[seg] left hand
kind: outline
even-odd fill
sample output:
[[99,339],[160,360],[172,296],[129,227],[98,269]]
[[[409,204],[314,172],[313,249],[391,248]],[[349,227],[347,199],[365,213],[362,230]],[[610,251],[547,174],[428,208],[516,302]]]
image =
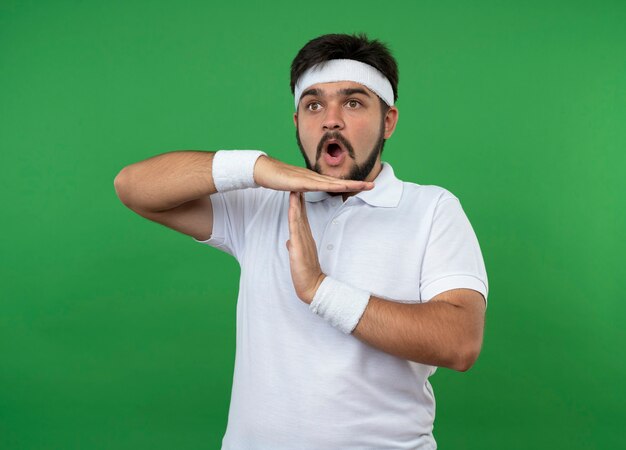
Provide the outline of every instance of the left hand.
[[288,217],[290,237],[286,244],[289,252],[290,267],[292,279],[296,293],[301,300],[308,304],[312,302],[314,296],[325,277],[321,270],[317,253],[316,243],[313,238],[306,212],[306,207],[303,193],[290,192]]

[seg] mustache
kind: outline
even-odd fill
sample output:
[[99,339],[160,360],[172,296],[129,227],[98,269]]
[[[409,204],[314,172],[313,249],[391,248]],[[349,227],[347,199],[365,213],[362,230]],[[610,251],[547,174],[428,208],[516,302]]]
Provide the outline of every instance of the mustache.
[[323,135],[317,147],[316,157],[316,161],[320,158],[325,144],[328,140],[334,139],[342,143],[348,152],[349,156],[353,159],[355,159],[355,156],[353,148],[349,141],[342,135],[337,131],[331,131],[333,132],[328,132]]

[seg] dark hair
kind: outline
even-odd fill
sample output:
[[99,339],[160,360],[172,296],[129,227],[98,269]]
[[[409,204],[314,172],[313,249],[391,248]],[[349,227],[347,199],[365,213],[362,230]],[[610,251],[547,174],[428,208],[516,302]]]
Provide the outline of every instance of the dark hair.
[[294,93],[295,85],[302,74],[310,67],[323,62],[334,59],[350,59],[359,61],[374,67],[382,73],[389,81],[392,87],[395,101],[397,100],[398,72],[397,63],[386,45],[378,40],[369,40],[365,34],[352,35],[344,34],[326,34],[309,41],[298,53],[292,62],[290,83],[292,93]]

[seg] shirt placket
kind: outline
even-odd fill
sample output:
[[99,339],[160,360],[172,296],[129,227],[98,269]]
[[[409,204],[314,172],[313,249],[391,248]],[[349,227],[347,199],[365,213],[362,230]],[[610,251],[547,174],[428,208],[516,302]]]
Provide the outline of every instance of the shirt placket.
[[324,228],[318,247],[318,252],[321,268],[328,275],[335,273],[339,254],[340,247],[342,243],[345,226],[345,222],[348,216],[350,199],[343,203],[340,196],[330,199],[332,207],[334,211],[331,215]]

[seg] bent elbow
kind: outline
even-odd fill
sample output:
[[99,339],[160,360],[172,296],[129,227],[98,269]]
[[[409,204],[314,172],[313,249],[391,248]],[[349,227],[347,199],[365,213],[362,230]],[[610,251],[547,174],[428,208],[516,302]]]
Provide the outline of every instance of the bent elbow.
[[113,183],[116,194],[122,203],[126,206],[130,208],[130,202],[131,204],[130,195],[131,190],[129,187],[129,177],[127,168],[123,168],[116,176]]
[[473,367],[480,353],[480,346],[477,346],[458,353],[449,367],[450,368],[459,372],[466,372]]
[[477,358],[466,358],[464,359],[459,361],[452,367],[451,368],[459,372],[467,372],[474,364]]

